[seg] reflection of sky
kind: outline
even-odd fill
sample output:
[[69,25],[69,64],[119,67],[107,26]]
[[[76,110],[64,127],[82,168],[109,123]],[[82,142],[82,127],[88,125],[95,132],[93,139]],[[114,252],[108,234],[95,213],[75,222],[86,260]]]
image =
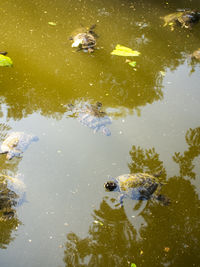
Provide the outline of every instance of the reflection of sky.
[[[144,218],[141,214],[143,210],[146,206],[147,205],[147,201],[142,201],[124,200],[124,206],[124,210],[128,220],[130,221],[136,231],[137,236],[135,237],[140,238],[140,233],[141,227],[145,227],[147,224]],[[140,204],[138,208],[136,205],[138,204]]]
[[[89,226],[93,221],[92,214],[106,194],[103,185],[109,175],[113,177],[129,172],[128,164],[131,160],[129,154],[133,145],[148,149],[154,147],[167,172],[167,179],[179,173],[179,166],[171,159],[175,152],[183,152],[188,149],[185,139],[187,129],[199,127],[199,105],[200,101],[199,80],[199,66],[193,74],[183,58],[199,45],[199,40],[195,39],[199,25],[191,32],[178,30],[173,32],[161,26],[163,22],[158,20],[160,10],[152,8],[149,13],[141,7],[135,11],[126,6],[117,7],[120,1],[113,1],[113,8],[110,7],[110,1],[96,1],[96,7],[93,2],[86,1],[84,8],[78,9],[73,1],[69,1],[62,7],[62,1],[41,1],[25,2],[23,7],[7,0],[2,8],[8,11],[2,14],[2,45],[6,44],[10,56],[14,62],[14,68],[0,70],[2,100],[8,105],[2,105],[2,121],[10,125],[13,130],[36,134],[40,140],[26,151],[22,160],[15,159],[18,165],[19,172],[23,174],[27,192],[28,203],[18,208],[18,215],[23,224],[19,229],[17,238],[4,254],[0,251],[1,260],[5,266],[19,263],[17,267],[29,266],[30,261],[37,266],[54,266],[62,265],[63,249],[59,247],[66,242],[66,233],[73,231],[82,237],[87,235]],[[95,102],[100,100],[109,113],[115,113],[110,128],[113,135],[109,138],[93,133],[76,120],[63,116],[66,104],[81,97]],[[96,30],[99,35],[98,44],[100,49],[91,55],[73,52],[68,38],[74,29],[79,26],[82,19],[86,26],[99,20]],[[137,58],[137,71],[133,72],[123,58],[111,57],[110,52],[117,43],[141,50],[141,56]],[[133,211],[132,201],[126,200],[125,213],[138,233],[141,226],[145,222],[139,210]],[[195,171],[199,173],[199,159],[194,159]],[[196,180],[192,181],[200,193],[198,175]],[[58,22],[54,28],[47,24],[54,19]],[[169,9],[160,7],[162,15],[168,13]],[[160,71],[164,71],[167,66],[166,77],[160,77]],[[140,11],[145,16],[145,23],[142,23]],[[152,24],[146,22],[152,19]],[[14,160],[7,165],[13,165]],[[77,5],[82,5],[78,0]],[[100,12],[96,18],[96,12]],[[176,69],[171,71],[167,68]]]

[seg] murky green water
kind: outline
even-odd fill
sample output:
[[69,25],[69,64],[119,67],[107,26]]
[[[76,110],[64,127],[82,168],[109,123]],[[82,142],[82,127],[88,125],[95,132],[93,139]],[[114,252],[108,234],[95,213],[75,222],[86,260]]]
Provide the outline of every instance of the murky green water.
[[[177,28],[172,32],[169,27],[164,27],[161,17],[180,8],[200,8],[199,1],[145,1],[49,0],[9,1],[1,2],[0,13],[1,36],[0,50],[7,51],[14,63],[14,68],[0,68],[0,99],[1,107],[0,136],[2,142],[7,132],[20,131],[37,134],[39,142],[31,144],[22,157],[7,161],[5,155],[0,156],[0,173],[21,179],[26,184],[26,201],[16,209],[16,217],[6,222],[0,222],[0,267],[53,266],[130,266],[134,262],[137,267],[174,266],[200,266],[200,181],[200,121],[199,117],[200,87],[200,64],[195,62],[191,65],[190,54],[200,47],[200,22],[192,30]],[[105,192],[103,185],[109,178],[132,172],[145,172],[154,173],[163,168],[161,180],[166,183],[162,190],[171,200],[171,205],[165,206],[153,201],[124,200],[124,209],[117,206],[118,194]],[[102,102],[104,109],[112,119],[111,136],[105,136],[98,132],[94,134],[92,129],[84,126],[75,117],[69,117],[67,113],[67,104],[85,102],[93,104],[98,101]],[[92,54],[77,52],[71,46],[69,37],[81,24],[85,26],[96,24],[96,32],[99,36],[97,43],[98,49]],[[109,55],[117,43],[142,52],[136,59],[137,65],[136,70],[127,65],[126,58]],[[55,26],[49,25],[48,22],[56,22]]]

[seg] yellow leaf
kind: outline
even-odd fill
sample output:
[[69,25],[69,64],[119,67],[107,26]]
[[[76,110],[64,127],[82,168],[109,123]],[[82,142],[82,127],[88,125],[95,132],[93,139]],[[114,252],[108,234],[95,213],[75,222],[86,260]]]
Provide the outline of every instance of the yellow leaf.
[[56,26],[58,24],[55,22],[48,22],[48,24],[52,26]]
[[140,54],[140,52],[133,50],[132,49],[118,44],[118,46],[117,44],[115,48],[111,53],[111,55],[124,56],[139,56]]

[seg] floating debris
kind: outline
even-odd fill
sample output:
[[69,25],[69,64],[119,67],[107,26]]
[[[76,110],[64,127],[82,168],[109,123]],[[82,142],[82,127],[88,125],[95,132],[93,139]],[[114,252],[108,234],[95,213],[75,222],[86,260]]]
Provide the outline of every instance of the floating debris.
[[[140,52],[132,50],[132,49],[118,44],[118,46],[117,44],[115,48],[111,53],[111,55],[115,55],[119,56],[128,57],[139,56],[140,54]],[[126,59],[126,61],[125,62],[129,64],[134,70],[136,70],[135,65],[136,67],[136,61],[131,61],[130,59]]]
[[140,52],[132,50],[131,48],[126,47],[119,44],[117,44],[115,48],[111,53],[111,55],[123,56],[126,57],[139,56],[140,54]]
[[165,247],[164,250],[165,252],[169,252],[170,250],[170,248],[169,247]]
[[58,24],[55,22],[48,22],[48,24],[52,26],[56,26]]
[[[13,66],[13,63],[10,57],[4,55],[5,53],[8,54],[6,53],[8,52],[2,52],[1,51],[0,56],[0,66],[6,67],[10,67]],[[2,53],[4,53],[4,54],[1,54]]]

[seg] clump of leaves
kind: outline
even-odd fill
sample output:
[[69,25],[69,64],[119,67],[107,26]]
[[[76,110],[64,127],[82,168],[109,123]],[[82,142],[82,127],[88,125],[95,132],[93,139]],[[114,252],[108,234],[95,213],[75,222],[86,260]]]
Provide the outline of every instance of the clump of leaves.
[[10,57],[5,56],[1,54],[0,55],[0,66],[2,66],[9,67],[13,65],[13,63]]

